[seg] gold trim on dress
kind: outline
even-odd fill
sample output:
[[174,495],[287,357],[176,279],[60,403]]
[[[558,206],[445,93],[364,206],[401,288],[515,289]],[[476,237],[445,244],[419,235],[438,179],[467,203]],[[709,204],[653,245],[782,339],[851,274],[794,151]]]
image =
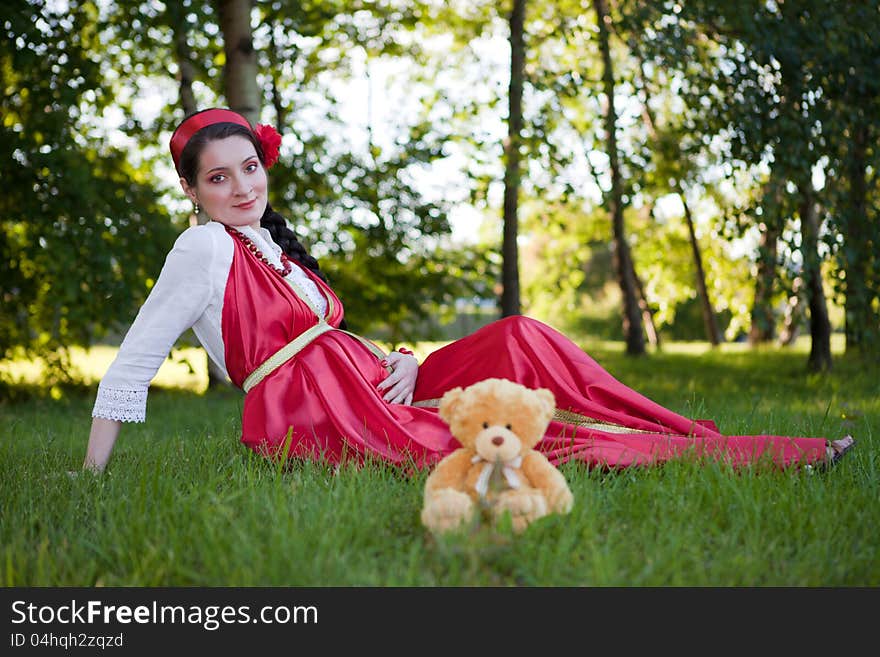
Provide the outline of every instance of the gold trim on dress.
[[[660,432],[636,429],[600,420],[568,410],[560,409],[555,409],[554,413],[553,420],[565,424],[612,433],[631,434],[645,434],[666,435]],[[414,401],[411,405],[426,408],[435,408],[439,407],[440,399],[428,399],[426,400]]]
[[246,393],[282,364],[291,358],[321,334],[334,328],[325,322],[320,322],[300,334],[290,342],[276,352],[254,370],[243,382],[242,389]]
[[[376,344],[365,338],[354,333],[331,326],[327,321],[332,314],[334,307],[331,295],[323,295],[328,302],[326,315],[322,317],[317,307],[300,286],[293,281],[285,277],[284,279],[290,286],[297,297],[309,307],[318,319],[318,323],[303,332],[267,359],[252,372],[243,382],[242,388],[246,394],[267,376],[298,353],[320,335],[331,330],[336,330],[347,334],[356,339],[369,349],[379,360],[383,359],[387,355]],[[391,367],[385,367],[387,371],[392,372]]]
[[[354,333],[333,327],[323,320],[306,330],[276,352],[254,370],[245,380],[242,385],[242,389],[246,393],[258,384],[268,375],[293,357],[320,335],[329,331],[337,331],[342,332],[358,340],[372,352],[377,358],[381,359],[385,357],[385,353],[376,345],[367,339]],[[390,367],[385,367],[388,372],[392,371]]]
[[[385,358],[387,354],[377,345],[368,339],[355,333],[339,328],[334,328],[334,330],[344,333],[358,340],[374,354],[380,360]],[[389,367],[385,368],[390,372],[393,370]]]
[[612,423],[587,416],[569,410],[559,409],[555,409],[553,420],[566,424],[613,433],[622,433],[661,434],[661,432],[637,429],[618,424]]

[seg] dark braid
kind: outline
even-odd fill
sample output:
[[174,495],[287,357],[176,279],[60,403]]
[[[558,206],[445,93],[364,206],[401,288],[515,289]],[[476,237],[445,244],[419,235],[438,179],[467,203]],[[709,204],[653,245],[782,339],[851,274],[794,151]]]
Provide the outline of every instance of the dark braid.
[[[279,214],[267,203],[266,209],[260,223],[270,234],[274,242],[279,245],[285,254],[290,258],[294,259],[310,270],[325,282],[329,284],[326,277],[320,270],[318,262],[314,257],[309,254],[305,248],[298,240],[295,233],[288,227],[284,218]],[[345,330],[349,329],[347,323],[343,317],[338,328]]]
[[279,245],[287,256],[297,261],[309,269],[325,282],[328,281],[320,270],[318,261],[306,251],[305,247],[299,242],[295,233],[290,229],[282,216],[272,209],[271,205],[267,204],[266,209],[260,223],[262,227],[268,230],[274,242]]

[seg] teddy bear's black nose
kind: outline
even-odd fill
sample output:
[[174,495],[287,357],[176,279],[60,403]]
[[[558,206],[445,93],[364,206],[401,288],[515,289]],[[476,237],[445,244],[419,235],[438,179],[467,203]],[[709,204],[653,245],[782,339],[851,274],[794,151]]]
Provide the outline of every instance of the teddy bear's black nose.
[[500,436],[497,436],[493,438],[491,442],[495,445],[498,446],[502,445],[504,441],[504,438]]

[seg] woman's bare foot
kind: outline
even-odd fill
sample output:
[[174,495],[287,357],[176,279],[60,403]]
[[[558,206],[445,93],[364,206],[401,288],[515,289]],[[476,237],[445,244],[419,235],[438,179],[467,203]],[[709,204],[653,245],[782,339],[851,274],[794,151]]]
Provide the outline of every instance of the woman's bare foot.
[[849,451],[854,446],[855,441],[849,434],[840,439],[832,441],[830,441],[826,450],[827,456],[827,465],[833,465],[839,461],[845,453]]

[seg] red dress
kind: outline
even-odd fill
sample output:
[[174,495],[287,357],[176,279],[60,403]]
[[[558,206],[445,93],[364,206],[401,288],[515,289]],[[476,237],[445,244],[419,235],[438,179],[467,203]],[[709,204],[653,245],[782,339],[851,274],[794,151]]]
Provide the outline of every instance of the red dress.
[[[320,458],[336,463],[345,457],[374,458],[401,465],[429,466],[459,446],[435,408],[445,390],[491,377],[508,378],[527,386],[549,388],[556,397],[557,415],[538,447],[555,465],[573,458],[590,465],[625,466],[660,462],[688,452],[744,465],[769,456],[779,465],[819,462],[826,457],[825,439],[776,436],[724,436],[711,421],[696,421],[674,413],[620,383],[566,337],[545,324],[521,315],[498,320],[430,354],[420,366],[412,406],[386,403],[375,386],[388,375],[379,358],[362,340],[338,329],[322,333],[255,386],[244,397],[241,441],[263,455]],[[238,387],[250,374],[279,349],[319,321],[315,311],[288,283],[258,260],[238,239],[234,239],[234,255],[225,291],[222,324],[227,372]],[[329,303],[325,321],[337,328],[344,314],[340,301],[324,282],[304,268]]]

